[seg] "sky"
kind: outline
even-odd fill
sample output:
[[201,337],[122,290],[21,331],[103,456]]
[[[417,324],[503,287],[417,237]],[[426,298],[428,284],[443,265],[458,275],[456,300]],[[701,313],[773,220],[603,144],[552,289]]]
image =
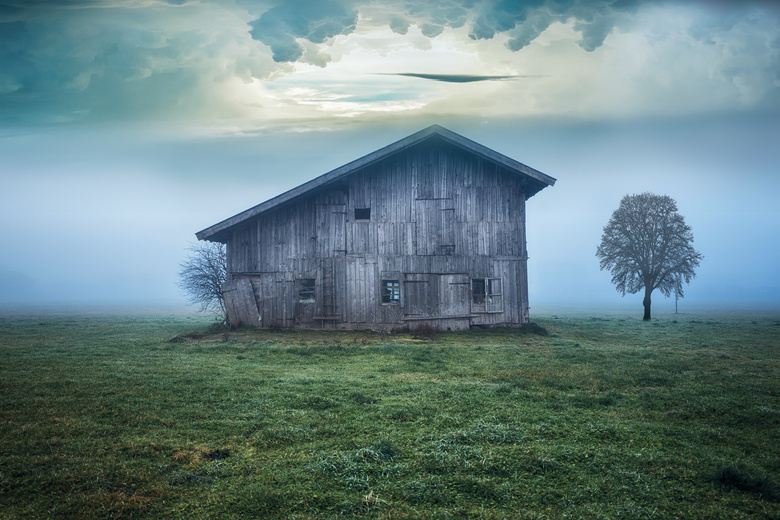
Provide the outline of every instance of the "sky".
[[[4,304],[185,305],[177,283],[179,267],[198,231],[335,168],[436,123],[558,179],[527,202],[530,311],[567,307],[641,310],[641,295],[620,296],[594,256],[603,228],[624,195],[649,191],[675,198],[704,258],[679,307],[727,311],[757,308],[780,312],[780,79],[780,5],[773,1],[512,0],[0,0],[0,302]],[[674,311],[674,302],[654,294],[654,310]]]

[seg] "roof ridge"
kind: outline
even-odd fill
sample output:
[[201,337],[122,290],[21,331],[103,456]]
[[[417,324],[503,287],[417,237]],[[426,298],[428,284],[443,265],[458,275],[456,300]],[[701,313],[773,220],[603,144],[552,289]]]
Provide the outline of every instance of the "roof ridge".
[[209,240],[230,228],[258,215],[301,196],[317,188],[333,183],[354,172],[437,135],[451,143],[507,168],[517,171],[535,180],[541,186],[537,191],[554,184],[556,180],[551,177],[437,124],[433,124],[421,130],[319,176],[233,216],[196,233],[198,240]]

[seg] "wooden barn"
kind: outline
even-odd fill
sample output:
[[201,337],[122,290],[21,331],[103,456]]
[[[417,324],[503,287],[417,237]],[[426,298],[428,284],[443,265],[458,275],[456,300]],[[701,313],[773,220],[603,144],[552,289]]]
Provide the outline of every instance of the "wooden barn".
[[435,124],[197,233],[197,239],[226,243],[229,276],[223,290],[230,324],[281,327],[396,330],[413,330],[423,325],[445,330],[461,330],[476,326],[520,326],[529,322],[525,220],[526,200],[553,183],[555,179]]

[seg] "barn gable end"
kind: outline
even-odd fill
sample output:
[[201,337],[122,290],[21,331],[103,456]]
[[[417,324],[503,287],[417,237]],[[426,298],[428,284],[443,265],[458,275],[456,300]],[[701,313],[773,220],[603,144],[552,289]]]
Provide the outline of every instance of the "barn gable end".
[[230,324],[278,327],[412,329],[424,324],[444,329],[464,329],[474,326],[518,326],[528,322],[527,261],[525,234],[525,200],[556,180],[438,126],[433,126],[318,178],[198,233],[197,238],[227,243],[229,279],[224,288]]

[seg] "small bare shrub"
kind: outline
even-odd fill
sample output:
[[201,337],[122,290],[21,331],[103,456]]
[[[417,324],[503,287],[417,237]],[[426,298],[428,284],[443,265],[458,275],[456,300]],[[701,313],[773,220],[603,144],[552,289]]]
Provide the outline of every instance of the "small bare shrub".
[[433,340],[437,338],[440,331],[438,328],[428,323],[422,323],[413,328],[412,332],[415,338],[420,339],[424,339]]

